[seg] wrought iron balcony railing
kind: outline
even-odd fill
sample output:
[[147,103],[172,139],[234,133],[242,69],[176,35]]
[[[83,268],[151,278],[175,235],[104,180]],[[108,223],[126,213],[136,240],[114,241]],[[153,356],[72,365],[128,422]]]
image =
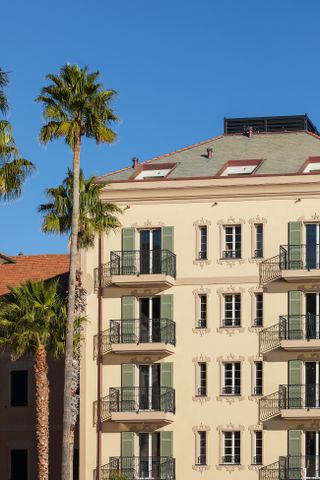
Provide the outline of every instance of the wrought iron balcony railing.
[[198,253],[198,260],[207,260],[207,251],[201,251],[199,252]]
[[169,275],[175,278],[176,276],[176,255],[168,250],[162,250],[157,250],[115,251],[110,252],[110,272],[111,276],[116,275],[135,275],[158,274],[162,274]]
[[253,321],[253,326],[256,327],[262,327],[263,325],[263,318],[261,315],[260,317],[256,317]]
[[238,396],[241,394],[241,390],[240,386],[226,386],[222,388],[222,395]]
[[256,465],[262,465],[263,461],[262,456],[262,454],[254,456],[253,460],[253,464]]
[[319,269],[320,267],[320,244],[308,244],[306,245],[284,245],[280,246],[280,269],[282,270]]
[[127,457],[121,456],[123,457],[110,457],[110,460],[109,464],[105,465],[101,468],[102,480],[111,480],[114,475],[115,478],[117,474],[121,475],[128,480],[148,479],[157,480],[175,480],[175,458],[161,456],[155,457],[137,456]]
[[222,464],[232,464],[239,465],[240,463],[240,455],[236,455],[234,456],[230,455],[226,455],[222,457]]
[[197,458],[197,465],[206,465],[207,463],[207,457],[204,453],[203,455],[199,455]]
[[207,328],[207,319],[205,318],[200,318],[197,323],[197,327],[195,328]]
[[320,384],[292,384],[290,385],[279,385],[279,405],[280,409],[301,409],[320,408]]
[[279,391],[277,391],[272,393],[261,398],[259,402],[259,413],[260,421],[265,421],[270,419],[280,414],[280,408]]
[[259,258],[263,258],[263,249],[261,248],[262,249],[258,249],[254,250],[254,258],[259,259]]
[[276,256],[270,258],[263,261],[259,264],[259,268],[260,284],[263,284],[268,283],[277,279],[281,277],[280,260],[280,255],[276,255]]
[[264,467],[259,470],[259,480],[305,480],[309,479],[316,480],[320,480],[320,456],[308,455],[304,456],[295,456],[279,457],[278,461]]
[[259,343],[260,353],[266,353],[280,346],[282,340],[320,340],[320,315],[316,315],[309,313],[305,315],[297,315],[279,316],[279,323],[267,328],[266,328],[259,333]]
[[[168,387],[111,387],[109,390],[109,395],[101,399],[100,408],[100,421],[104,421],[109,420],[113,412],[139,412],[143,411],[164,412],[175,413],[175,389]],[[97,421],[97,402],[95,402],[95,424]]]
[[235,317],[233,318],[226,318],[222,319],[222,327],[227,328],[236,328],[241,326],[241,321],[240,317]]
[[226,250],[222,251],[222,258],[225,259],[240,259],[241,257],[241,250],[239,249],[235,249],[237,250]]

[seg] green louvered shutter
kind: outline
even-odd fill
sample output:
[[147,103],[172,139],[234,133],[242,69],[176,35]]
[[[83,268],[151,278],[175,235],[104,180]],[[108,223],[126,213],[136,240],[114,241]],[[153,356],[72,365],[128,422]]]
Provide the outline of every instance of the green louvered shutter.
[[164,250],[168,250],[171,252],[175,251],[174,250],[174,227],[162,227],[161,232],[161,248]]
[[301,248],[302,238],[302,222],[288,222],[288,254],[287,263],[288,269],[298,269],[302,268],[302,252]]
[[173,294],[165,294],[160,296],[160,312],[161,320],[160,324],[161,332],[161,341],[167,343],[175,344],[175,326],[173,322]]
[[121,435],[121,458],[122,456],[121,472],[125,477],[129,479],[133,478],[134,468],[134,432],[122,432]]
[[173,454],[173,432],[169,431],[163,431],[161,432],[160,433],[160,456],[163,457],[168,457],[172,458]]
[[288,294],[288,339],[292,340],[295,339],[302,339],[303,335],[301,321],[301,307],[302,293],[299,291],[289,291]]
[[137,272],[137,263],[135,257],[135,236],[136,232],[135,228],[122,228],[122,237],[121,272],[122,275],[135,275]]
[[121,379],[122,383],[121,396],[121,403],[122,411],[134,411],[135,402],[134,401],[134,397],[135,375],[135,364],[121,364]]
[[302,478],[301,465],[301,431],[297,430],[288,430],[288,466],[289,472],[288,478],[293,479],[291,480],[297,479],[297,480]]
[[173,363],[160,363],[160,384],[161,390],[160,394],[161,404],[161,410],[166,411],[175,412],[175,393],[173,389]]
[[288,385],[287,400],[289,408],[301,408],[302,395],[301,386],[301,376],[302,362],[299,360],[289,360],[288,363]]
[[121,299],[121,307],[122,329],[121,333],[122,335],[121,339],[122,343],[137,343],[138,339],[135,330],[135,308],[134,310],[135,304],[135,296],[122,296]]

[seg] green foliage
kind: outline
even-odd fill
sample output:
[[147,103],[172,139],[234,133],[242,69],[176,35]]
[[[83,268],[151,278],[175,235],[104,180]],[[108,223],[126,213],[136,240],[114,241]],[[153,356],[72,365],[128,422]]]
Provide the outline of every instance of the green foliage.
[[[80,187],[79,229],[78,234],[78,248],[88,248],[94,245],[95,236],[98,234],[107,233],[120,227],[121,225],[117,217],[122,211],[119,207],[110,203],[106,203],[101,200],[101,192],[105,188],[105,184],[98,184],[94,183],[94,177],[85,179],[81,170],[79,179]],[[39,210],[43,215],[43,220],[42,229],[45,233],[64,234],[70,234],[71,230],[72,212],[73,184],[73,176],[72,171],[68,169],[67,175],[62,184],[55,188],[50,188],[46,190],[46,195],[49,201],[47,204],[40,205]]]
[[[22,185],[28,176],[34,172],[35,168],[33,164],[29,161],[20,157],[13,137],[12,126],[7,120],[2,119],[0,122],[0,199],[8,200],[19,197],[21,194]],[[7,86],[8,82],[8,75],[0,67],[0,110],[3,114],[8,112],[9,107],[8,102],[3,90],[3,87]]]
[[127,480],[127,476],[123,474],[120,472],[116,471],[112,471],[110,475],[110,480]]
[[66,317],[66,300],[59,295],[58,281],[53,281],[49,282],[39,281],[36,282],[28,281],[22,285],[17,287],[10,287],[9,293],[2,298],[0,304],[0,347],[10,351],[13,360],[17,359],[29,353],[34,354],[40,346],[44,346],[54,356],[58,358],[63,354],[67,326]]
[[104,90],[101,84],[97,82],[99,76],[99,72],[88,73],[87,67],[81,68],[77,65],[67,64],[61,68],[59,75],[48,74],[47,79],[52,83],[42,89],[36,101],[43,103],[43,114],[47,123],[42,127],[39,140],[45,144],[54,139],[62,137],[73,150],[76,138],[84,137],[94,138],[97,144],[105,142],[110,143],[116,140],[116,135],[109,126],[118,120],[110,105],[116,94],[115,90]]

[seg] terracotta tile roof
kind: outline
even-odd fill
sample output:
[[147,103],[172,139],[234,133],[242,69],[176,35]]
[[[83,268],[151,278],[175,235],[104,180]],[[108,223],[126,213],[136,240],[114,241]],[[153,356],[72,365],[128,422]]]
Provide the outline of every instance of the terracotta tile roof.
[[7,286],[16,286],[28,280],[46,280],[61,276],[64,284],[69,272],[69,255],[65,254],[46,254],[42,255],[23,255],[8,257],[15,263],[4,263],[0,264],[0,295],[5,295],[8,291]]

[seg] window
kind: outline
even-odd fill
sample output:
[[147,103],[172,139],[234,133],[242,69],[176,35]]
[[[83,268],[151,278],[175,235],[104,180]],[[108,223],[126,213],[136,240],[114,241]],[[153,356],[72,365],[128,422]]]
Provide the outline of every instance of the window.
[[205,431],[198,431],[197,434],[197,465],[206,465],[207,463],[207,432]]
[[207,259],[207,226],[201,226],[200,228],[199,226],[200,234],[200,244],[199,259]]
[[224,226],[225,238],[225,248],[223,251],[223,258],[230,259],[241,258],[241,225],[235,225],[233,226]]
[[219,171],[220,176],[251,175],[257,168],[261,162],[261,160],[248,160],[244,161],[238,160],[231,160],[225,164],[220,172]]
[[224,297],[224,318],[222,322],[223,327],[241,327],[241,294],[225,294]]
[[225,464],[240,464],[240,431],[233,431],[231,432],[223,432],[223,455],[222,462]]
[[198,365],[198,382],[197,395],[200,396],[206,396],[207,394],[207,364],[203,362],[199,362]]
[[207,326],[207,296],[206,294],[203,294],[199,295],[199,314],[200,318],[198,319],[198,323],[197,327],[200,328],[206,328]]
[[28,451],[20,449],[12,449],[11,452],[11,475],[10,480],[28,480]]
[[255,431],[254,434],[254,449],[253,464],[257,465],[261,465],[263,462],[263,444],[262,431]]
[[163,178],[168,175],[171,170],[171,168],[163,168],[159,167],[161,168],[148,169],[144,169],[133,179],[137,180],[141,180],[151,178]]
[[261,223],[259,224],[255,224],[255,244],[254,257],[257,258],[263,258],[263,224]]
[[12,370],[11,373],[11,406],[13,407],[28,406],[28,370]]
[[311,157],[307,163],[308,164],[304,164],[303,168],[302,173],[319,173],[320,171],[320,158],[318,157]]
[[255,301],[255,313],[253,325],[256,327],[262,327],[263,325],[263,293],[259,293],[261,292],[257,293],[256,293],[254,297]]
[[230,362],[222,364],[224,368],[223,377],[224,382],[222,390],[222,394],[225,395],[239,396],[241,393],[241,366],[240,362]]
[[260,362],[254,362],[254,385],[253,394],[256,395],[262,395],[263,393],[263,362],[259,361]]

